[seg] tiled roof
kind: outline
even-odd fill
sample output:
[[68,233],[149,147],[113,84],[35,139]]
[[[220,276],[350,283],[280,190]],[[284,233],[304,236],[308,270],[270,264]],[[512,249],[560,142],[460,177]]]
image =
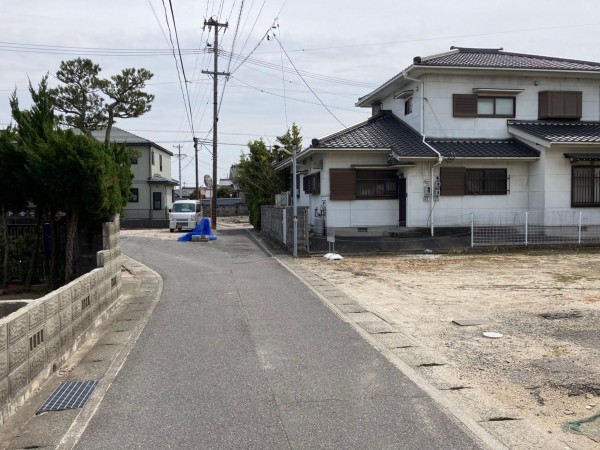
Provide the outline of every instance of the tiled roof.
[[313,143],[313,147],[328,149],[392,149],[399,157],[436,157],[435,153],[424,144],[420,135],[390,112],[384,111],[366,121],[337,133],[318,140]]
[[556,70],[600,72],[600,63],[534,55],[506,52],[501,49],[485,49],[471,48],[451,47],[451,52],[422,58],[416,57],[414,61],[414,66],[431,66],[491,68],[523,69],[540,70]]
[[484,140],[468,139],[459,140],[457,139],[445,139],[441,140],[433,139],[428,139],[427,142],[429,143],[445,157],[490,158],[539,157],[540,152],[514,139],[492,140],[488,139]]
[[[157,144],[151,141],[119,128],[113,126],[111,130],[111,141],[120,144],[125,143],[129,145],[143,145],[152,146],[158,148],[172,156],[173,153]],[[104,143],[105,133],[105,128],[102,129],[91,131],[92,136]]]
[[153,174],[153,176],[148,178],[148,183],[153,184],[161,184],[174,185],[179,185],[179,184],[178,180],[168,179],[159,174]]
[[538,121],[508,121],[508,126],[549,142],[554,143],[600,143],[600,122],[560,122]]
[[[329,149],[390,149],[400,158],[423,157],[437,158],[436,153],[423,143],[420,135],[389,111],[384,111],[365,122],[314,142],[313,147]],[[539,152],[524,144],[514,139],[495,140],[471,139],[426,139],[428,143],[445,157],[469,157],[478,158],[494,157],[498,158],[507,157],[539,157]]]

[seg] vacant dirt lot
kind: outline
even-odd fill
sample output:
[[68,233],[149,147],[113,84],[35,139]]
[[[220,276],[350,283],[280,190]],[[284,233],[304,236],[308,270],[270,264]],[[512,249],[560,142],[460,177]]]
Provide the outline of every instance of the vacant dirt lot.
[[[591,416],[600,411],[600,249],[584,250],[564,251],[556,250],[458,255],[433,255],[348,257],[341,261],[328,261],[321,258],[302,259],[301,263],[335,284],[370,311],[383,317],[430,349],[440,362],[456,370],[464,385],[481,389],[505,408],[516,411],[549,432],[561,434],[561,425],[566,422]],[[460,326],[452,322],[457,319],[480,319],[483,325]],[[580,446],[593,448],[600,445],[587,438],[575,438]],[[489,330],[500,333],[503,337],[493,340],[482,335]]]

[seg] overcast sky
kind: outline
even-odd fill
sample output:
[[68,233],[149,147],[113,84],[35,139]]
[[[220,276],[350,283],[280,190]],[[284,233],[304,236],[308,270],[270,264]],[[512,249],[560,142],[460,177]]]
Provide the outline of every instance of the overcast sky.
[[[195,186],[192,127],[197,138],[209,140],[199,153],[200,183],[205,174],[212,174],[212,79],[200,71],[213,69],[213,55],[206,53],[207,43],[213,43],[214,33],[203,29],[204,20],[213,17],[230,25],[220,32],[219,49],[228,53],[219,58],[219,71],[233,74],[224,87],[225,77],[219,78],[219,124],[218,177],[227,178],[230,166],[238,161],[249,140],[262,138],[270,145],[295,122],[301,127],[305,148],[312,139],[324,136],[366,119],[371,111],[353,106],[358,99],[411,64],[413,57],[447,52],[451,46],[501,48],[507,51],[600,62],[600,7],[596,0],[483,0],[427,0],[416,2],[393,0],[364,1],[352,0],[193,0],[172,0],[175,23],[171,19],[169,0],[157,0],[106,0],[99,2],[76,0],[30,0],[4,1],[0,15],[0,129],[10,123],[9,96],[16,87],[22,106],[29,106],[28,78],[36,85],[49,71],[51,87],[56,85],[55,73],[61,61],[84,56],[101,65],[106,78],[128,67],[143,67],[155,73],[146,90],[157,96],[150,112],[140,118],[117,121],[116,126],[153,141],[177,154],[176,145],[182,144],[182,181],[188,186]],[[177,49],[176,28],[188,88],[181,84],[171,46],[170,33]],[[177,157],[173,159],[172,178],[178,179]],[[271,28],[269,39],[263,38]]]

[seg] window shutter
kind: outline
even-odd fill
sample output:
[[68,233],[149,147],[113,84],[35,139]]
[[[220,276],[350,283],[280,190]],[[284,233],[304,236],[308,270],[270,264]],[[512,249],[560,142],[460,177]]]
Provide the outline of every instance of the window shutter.
[[580,119],[582,115],[582,91],[541,91],[538,95],[538,119]]
[[453,117],[473,117],[477,116],[477,95],[473,94],[453,94]]
[[564,99],[564,118],[580,119],[582,114],[582,92],[565,92]]
[[354,200],[356,197],[356,172],[351,169],[330,169],[330,200]]
[[465,181],[466,169],[459,167],[444,167],[440,169],[440,195],[445,196],[460,196],[465,195]]

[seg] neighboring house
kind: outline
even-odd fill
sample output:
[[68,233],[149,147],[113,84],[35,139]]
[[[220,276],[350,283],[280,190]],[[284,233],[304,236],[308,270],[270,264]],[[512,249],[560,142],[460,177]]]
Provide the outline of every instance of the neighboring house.
[[[411,227],[459,226],[468,225],[472,214],[479,216],[524,211],[542,211],[545,216],[582,210],[599,214],[600,208],[600,63],[505,52],[501,49],[452,48],[449,52],[427,57],[414,57],[413,64],[358,101],[356,106],[372,108],[372,117],[366,121],[320,139],[313,139],[312,144],[298,154],[299,205],[309,207],[312,225],[321,208],[325,211],[326,225],[338,228]],[[289,159],[277,165],[277,170],[292,170]]]
[[[168,219],[168,210],[171,206],[173,201],[173,189],[179,183],[171,178],[171,160],[173,153],[151,141],[113,126],[111,134],[111,141],[120,144],[124,144],[135,153],[131,161],[131,168],[133,176],[130,200],[124,209],[123,220],[125,224],[131,220],[163,220]],[[104,130],[93,131],[93,136],[104,143]]]
[[[189,187],[183,186],[182,188],[180,187],[174,189],[174,200],[185,199],[190,199],[190,196],[195,198],[196,192],[196,187]],[[203,186],[199,186],[198,189],[200,192],[200,198],[204,198],[205,193],[209,190]]]

